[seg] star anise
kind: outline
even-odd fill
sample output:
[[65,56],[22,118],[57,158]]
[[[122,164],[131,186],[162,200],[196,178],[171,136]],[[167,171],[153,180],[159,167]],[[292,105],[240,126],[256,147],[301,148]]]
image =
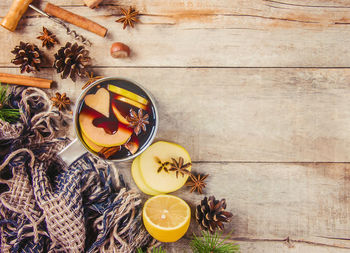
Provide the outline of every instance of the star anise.
[[180,174],[184,177],[185,173],[186,175],[190,175],[190,171],[189,171],[186,169],[192,165],[193,164],[189,163],[184,164],[184,160],[181,156],[179,159],[179,161],[177,161],[173,158],[170,159],[172,159],[172,163],[170,163],[170,167],[169,171],[175,171],[176,173],[176,175],[177,179],[179,174]]
[[42,40],[42,47],[47,47],[49,49],[55,45],[58,41],[57,42],[56,36],[49,31],[48,32],[47,28],[43,27],[43,33],[42,31],[41,36],[39,36],[36,38]]
[[157,157],[155,157],[156,162],[159,164],[160,164],[160,166],[157,171],[157,173],[159,173],[163,170],[168,173],[169,171],[167,167],[170,163],[168,162],[163,162],[165,163],[161,162],[161,160]]
[[90,74],[88,73],[87,75],[89,79],[83,86],[82,89],[84,89],[92,83],[99,79],[103,78],[103,76],[94,76],[96,77],[92,76],[95,74],[92,72]]
[[195,191],[196,191],[201,194],[203,193],[203,188],[207,187],[206,186],[205,180],[209,175],[200,176],[202,175],[200,174],[198,174],[197,177],[191,173],[190,177],[190,181],[187,182],[186,185],[187,186],[191,187],[190,191],[191,193]]
[[121,18],[115,21],[118,22],[123,23],[123,29],[124,29],[128,26],[132,26],[130,27],[134,28],[134,23],[135,23],[139,22],[138,17],[137,17],[139,13],[140,12],[136,11],[130,6],[128,11],[122,8],[120,8],[122,13],[123,13],[124,17]]
[[60,111],[68,109],[69,105],[70,105],[70,101],[69,97],[66,96],[66,93],[61,94],[57,92],[55,95],[57,96],[51,98],[51,101],[53,101],[53,106],[57,107]]
[[146,113],[144,114],[142,109],[139,109],[137,114],[133,109],[130,109],[129,115],[126,117],[127,121],[131,124],[129,126],[133,128],[136,135],[138,135],[141,133],[141,129],[144,131],[146,131],[146,125],[149,124],[148,117],[149,119],[149,115]]

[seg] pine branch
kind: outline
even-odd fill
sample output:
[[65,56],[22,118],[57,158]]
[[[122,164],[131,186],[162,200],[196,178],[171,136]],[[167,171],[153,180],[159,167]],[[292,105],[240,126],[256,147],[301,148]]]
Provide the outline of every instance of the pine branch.
[[213,234],[207,231],[202,231],[202,237],[197,237],[194,233],[194,237],[190,243],[191,248],[194,253],[236,253],[240,252],[240,248],[238,244],[230,242],[227,242],[228,237],[222,239],[221,237],[221,233],[216,232]]
[[7,94],[8,88],[8,86],[4,87],[3,85],[2,87],[0,82],[0,120],[6,121],[10,123],[12,123],[18,120],[20,116],[20,114],[19,109],[15,109],[11,108],[7,105],[9,97]]

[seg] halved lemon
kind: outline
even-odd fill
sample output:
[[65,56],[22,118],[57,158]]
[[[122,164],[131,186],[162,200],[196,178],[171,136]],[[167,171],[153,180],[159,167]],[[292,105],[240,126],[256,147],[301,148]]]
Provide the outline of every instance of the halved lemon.
[[186,202],[180,198],[172,195],[157,195],[147,200],[143,208],[143,222],[148,232],[157,240],[164,242],[174,242],[178,240],[185,234],[188,229],[190,222],[191,217],[191,213],[190,208]]

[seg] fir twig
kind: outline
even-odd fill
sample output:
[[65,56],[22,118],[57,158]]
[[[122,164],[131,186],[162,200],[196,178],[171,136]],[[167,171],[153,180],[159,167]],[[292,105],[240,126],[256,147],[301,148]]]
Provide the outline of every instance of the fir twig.
[[[166,253],[165,249],[162,249],[161,245],[160,247],[153,247],[151,253]],[[147,253],[145,252],[140,248],[138,248],[137,251],[137,253]]]
[[8,86],[4,87],[3,85],[2,87],[0,82],[0,120],[6,121],[10,123],[17,121],[20,116],[20,114],[19,109],[17,109],[9,108],[7,105],[9,97],[7,94],[8,88]]
[[238,244],[234,243],[228,241],[229,236],[225,237],[226,238],[221,238],[222,233],[216,232],[213,234],[207,231],[202,231],[202,237],[197,237],[194,233],[194,237],[190,243],[191,248],[194,253],[236,253],[240,252],[240,248]]

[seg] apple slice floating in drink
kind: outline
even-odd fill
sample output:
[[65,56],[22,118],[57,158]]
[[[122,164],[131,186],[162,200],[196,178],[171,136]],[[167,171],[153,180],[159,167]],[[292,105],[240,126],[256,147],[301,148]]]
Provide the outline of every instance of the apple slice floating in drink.
[[124,144],[128,141],[131,136],[133,132],[131,129],[120,123],[118,125],[118,130],[111,134],[107,133],[103,127],[96,127],[92,122],[97,118],[87,109],[83,109],[79,115],[79,122],[82,133],[89,139],[94,143],[99,146],[108,147],[119,146]]
[[95,152],[97,152],[97,153],[101,151],[104,147],[102,146],[100,146],[96,144],[92,141],[83,133],[81,133],[82,137],[82,138],[87,146],[92,150]]
[[90,94],[85,97],[85,104],[91,108],[102,114],[108,118],[109,116],[110,99],[110,95],[108,91],[104,88],[99,88],[95,94]]

